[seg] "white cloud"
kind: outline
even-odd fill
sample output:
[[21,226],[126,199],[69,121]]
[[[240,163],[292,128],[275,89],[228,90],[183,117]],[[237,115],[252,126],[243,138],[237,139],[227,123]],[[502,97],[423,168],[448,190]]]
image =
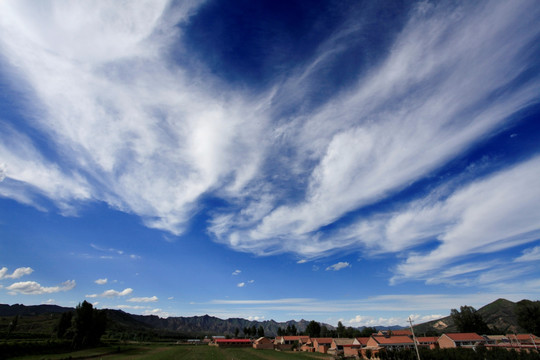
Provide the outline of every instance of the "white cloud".
[[126,301],[131,302],[137,302],[141,303],[154,302],[158,301],[158,297],[157,296],[153,296],[151,297],[137,297],[131,298]]
[[8,269],[7,267],[4,267],[0,268],[0,280],[5,279],[17,279],[23,276],[31,274],[34,270],[32,268],[28,267],[23,267],[15,269],[12,274],[8,274]]
[[300,259],[302,260],[298,260],[297,263],[298,264],[302,264],[308,262],[308,260],[304,259]]
[[[310,258],[324,255],[335,250],[363,245],[353,238],[319,239],[317,232],[349,212],[384,199],[438,169],[476,144],[505,126],[513,114],[537,101],[535,96],[540,90],[540,82],[537,78],[493,101],[486,102],[486,97],[515,80],[518,75],[515,68],[524,69],[531,65],[519,53],[526,51],[538,32],[538,24],[532,32],[529,27],[534,23],[533,2],[525,1],[519,3],[470,6],[454,9],[442,5],[432,7],[428,13],[414,13],[382,63],[341,96],[335,98],[314,112],[305,114],[285,125],[283,130],[293,134],[294,143],[287,144],[296,150],[297,157],[288,159],[291,171],[298,175],[297,184],[304,184],[305,196],[297,201],[287,201],[282,206],[275,200],[252,196],[272,208],[249,222],[242,215],[217,217],[219,225],[215,231],[219,240],[238,250],[266,254],[291,251]],[[412,236],[407,245],[413,245],[422,239]],[[305,163],[317,165],[306,168]],[[300,93],[303,88],[293,88]]]
[[[48,159],[27,136],[5,125],[0,132],[1,196],[43,208],[38,196],[51,198],[65,214],[76,211],[79,201],[102,201],[119,210],[139,215],[147,226],[181,234],[203,195],[210,194],[228,200],[234,210],[215,210],[209,230],[218,240],[237,250],[260,254],[294,252],[307,260],[352,247],[378,252],[402,252],[435,239],[441,243],[429,254],[412,253],[395,269],[401,278],[426,278],[433,270],[469,252],[490,252],[531,241],[537,230],[533,200],[524,199],[524,190],[515,186],[518,201],[513,200],[508,185],[494,181],[453,192],[450,198],[422,199],[405,209],[363,220],[341,233],[326,237],[323,228],[350,212],[386,198],[435,171],[509,124],[513,115],[538,100],[540,81],[536,76],[518,86],[514,82],[530,68],[526,54],[540,30],[536,1],[514,1],[489,4],[466,3],[454,8],[444,4],[428,6],[429,11],[414,11],[382,60],[348,89],[316,107],[304,106],[285,120],[274,116],[283,111],[281,99],[297,99],[302,105],[317,81],[318,69],[331,64],[340,36],[345,33],[355,35],[353,27],[340,29],[322,45],[309,63],[256,95],[229,89],[216,79],[169,62],[169,47],[183,43],[182,24],[196,10],[197,1],[172,11],[166,1],[59,4],[37,8],[29,1],[0,1],[0,44],[7,67],[7,79],[28,88],[29,121],[61,156],[62,163]],[[527,175],[514,184],[529,186],[535,202],[538,188]],[[119,256],[138,258],[121,250],[107,249],[104,258]],[[486,197],[482,190],[495,195],[499,189],[512,210],[507,210],[499,196]],[[503,180],[514,183],[511,169]],[[291,193],[281,183],[294,184]]]
[[91,298],[104,297],[110,298],[124,296],[131,294],[134,290],[130,288],[126,288],[127,289],[125,289],[121,291],[112,290],[114,289],[107,290],[100,294],[94,294],[86,295],[87,298]]
[[245,287],[246,283],[245,282],[241,282],[237,284],[237,287]]
[[154,309],[143,311],[143,315],[153,315],[157,316],[161,318],[167,318],[171,315],[167,312],[166,312],[159,308]]
[[540,260],[540,246],[537,246],[532,248],[524,250],[521,256],[513,260],[516,262],[523,262],[536,261]]
[[107,278],[102,278],[104,279],[99,279],[95,280],[95,283],[99,285],[102,285],[107,284],[108,280]]
[[9,290],[9,294],[14,295],[18,294],[31,295],[37,295],[53,293],[64,291],[68,291],[72,289],[76,286],[76,282],[73,280],[68,280],[60,285],[52,287],[43,287],[38,283],[34,281],[18,282],[6,287],[7,290]]
[[240,274],[241,272],[241,270],[236,270],[231,274],[234,276],[236,276]]
[[137,310],[147,309],[148,308],[147,306],[135,305],[117,305],[116,308],[120,309]]
[[327,271],[338,271],[342,269],[351,267],[351,265],[347,262],[339,262],[337,263],[327,267],[326,270]]

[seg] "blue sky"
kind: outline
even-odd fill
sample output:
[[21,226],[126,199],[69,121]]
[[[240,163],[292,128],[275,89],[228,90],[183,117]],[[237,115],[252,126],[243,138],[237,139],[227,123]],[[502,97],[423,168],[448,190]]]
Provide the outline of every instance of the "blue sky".
[[445,315],[462,305],[481,306],[502,297],[515,301],[540,298],[540,32],[538,1],[485,2],[257,1],[154,1],[125,2],[0,1],[0,303],[51,303],[72,307],[85,299],[102,308],[118,308],[132,313],[171,316],[209,315],[264,320],[314,319],[335,325],[340,320],[347,326],[406,324],[409,315],[418,323]]

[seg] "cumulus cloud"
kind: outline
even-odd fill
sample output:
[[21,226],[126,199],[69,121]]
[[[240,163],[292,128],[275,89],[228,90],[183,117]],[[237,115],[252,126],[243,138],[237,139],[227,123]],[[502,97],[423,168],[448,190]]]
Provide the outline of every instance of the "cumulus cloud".
[[0,270],[0,280],[5,279],[17,279],[23,276],[31,274],[34,270],[32,268],[28,267],[23,267],[15,269],[12,274],[8,274],[8,268],[3,266]]
[[108,280],[107,278],[102,278],[104,279],[99,279],[95,280],[95,283],[99,285],[102,285],[107,284]]
[[18,282],[6,287],[7,290],[9,290],[9,294],[14,295],[18,294],[31,295],[40,295],[44,294],[55,293],[63,291],[68,291],[72,289],[76,286],[75,280],[69,280],[57,286],[49,287],[45,287],[34,281]]
[[351,265],[347,262],[339,262],[337,263],[327,267],[326,270],[327,271],[337,271],[342,270],[342,269],[351,267]]
[[241,272],[241,270],[236,270],[231,274],[234,276],[236,276],[240,274]]
[[121,291],[112,290],[114,289],[107,290],[100,294],[94,294],[86,295],[87,298],[91,298],[104,297],[110,298],[124,296],[131,294],[134,290],[130,288],[126,288],[127,289],[125,289]]
[[158,301],[158,297],[157,296],[154,296],[150,297],[134,297],[127,300],[129,302],[137,302],[141,303],[154,302]]
[[246,283],[245,282],[241,282],[237,284],[237,287],[245,287]]

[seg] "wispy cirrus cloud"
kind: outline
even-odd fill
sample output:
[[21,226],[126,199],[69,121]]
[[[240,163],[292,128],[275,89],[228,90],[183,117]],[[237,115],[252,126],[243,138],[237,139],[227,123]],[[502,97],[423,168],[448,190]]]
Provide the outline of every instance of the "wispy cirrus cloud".
[[134,297],[127,300],[129,302],[134,302],[143,303],[154,302],[158,301],[158,297],[157,296],[154,296],[150,297]]
[[[24,121],[50,143],[50,152],[44,151],[15,123],[2,120],[0,148],[1,170],[0,195],[45,209],[40,197],[52,199],[65,215],[76,211],[79,202],[104,201],[115,209],[139,215],[147,226],[181,235],[193,214],[201,209],[203,196],[216,196],[231,205],[211,212],[210,234],[233,249],[262,255],[293,252],[308,260],[345,249],[392,254],[407,250],[406,259],[397,265],[393,281],[419,278],[429,281],[430,272],[450,264],[454,274],[486,265],[456,263],[467,253],[486,254],[535,241],[540,230],[537,220],[529,216],[537,211],[538,194],[532,182],[540,167],[537,157],[516,166],[502,164],[499,174],[455,183],[444,195],[420,194],[405,204],[398,204],[390,211],[355,220],[353,225],[339,231],[327,228],[351,213],[387,199],[423,179],[511,124],[514,116],[539,100],[540,80],[529,71],[537,64],[530,56],[532,44],[538,43],[540,10],[533,0],[492,3],[424,4],[415,8],[376,65],[354,82],[315,105],[308,102],[308,94],[317,82],[317,68],[335,66],[336,44],[342,35],[363,36],[349,21],[323,44],[309,61],[260,91],[240,91],[202,70],[172,62],[168,55],[173,48],[187,59],[191,56],[183,50],[184,24],[197,10],[197,1],[170,12],[167,1],[137,2],[128,5],[102,2],[36,7],[25,1],[1,1],[0,42],[8,80],[27,89],[29,106]],[[284,97],[297,102],[299,110],[284,117]],[[411,252],[412,248],[436,241],[435,251]],[[103,249],[104,257],[130,256],[116,249]]]
[[69,280],[59,285],[51,287],[45,287],[34,281],[18,282],[6,287],[9,292],[9,294],[14,295],[20,294],[27,295],[38,295],[54,293],[72,290],[76,286],[76,282],[73,280]]
[[540,260],[540,246],[538,246],[531,248],[527,249],[522,252],[522,255],[515,259],[513,260],[516,262],[523,262],[536,261]]

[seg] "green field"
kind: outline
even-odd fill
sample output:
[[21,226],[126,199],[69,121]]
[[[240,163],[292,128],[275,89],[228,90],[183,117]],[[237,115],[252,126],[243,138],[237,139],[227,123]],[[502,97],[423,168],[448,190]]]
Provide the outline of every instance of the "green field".
[[282,352],[271,350],[256,350],[252,348],[233,348],[223,349],[211,346],[201,345],[197,346],[185,345],[169,345],[150,344],[146,345],[133,345],[118,347],[105,347],[80,351],[76,352],[51,355],[36,355],[15,358],[21,360],[44,360],[48,359],[52,360],[69,359],[105,359],[109,360],[120,359],[130,359],[137,360],[154,359],[209,360],[286,360],[290,359],[298,360],[331,359],[329,355],[295,352]]

